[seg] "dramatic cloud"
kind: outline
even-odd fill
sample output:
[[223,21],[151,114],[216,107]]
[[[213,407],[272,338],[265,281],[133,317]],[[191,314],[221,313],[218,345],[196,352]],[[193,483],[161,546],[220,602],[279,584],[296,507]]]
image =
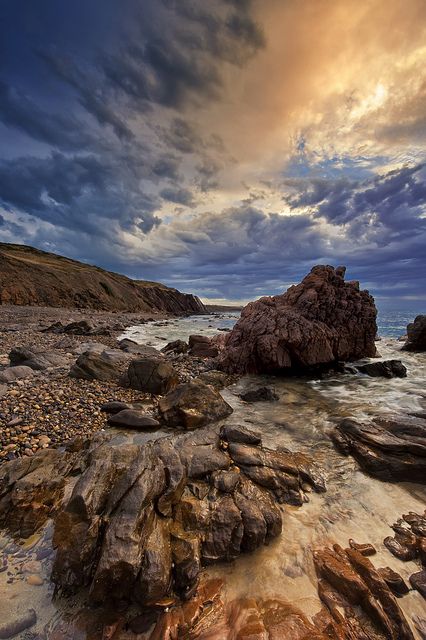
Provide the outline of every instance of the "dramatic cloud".
[[419,308],[424,298],[426,222],[426,5],[424,0],[303,0],[122,0],[78,0],[68,3],[3,0],[0,18],[0,136],[0,239],[25,242],[142,278],[157,279],[211,298],[247,299],[266,293],[276,293],[297,280],[316,262],[347,263],[352,277],[361,279],[381,300],[393,296],[415,300]]

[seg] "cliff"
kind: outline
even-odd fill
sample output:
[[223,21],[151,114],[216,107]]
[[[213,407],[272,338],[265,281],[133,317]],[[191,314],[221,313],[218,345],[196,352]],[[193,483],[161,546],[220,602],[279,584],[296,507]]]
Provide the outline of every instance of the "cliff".
[[160,283],[133,280],[125,276],[54,254],[45,252],[28,246],[0,243],[0,304],[42,306],[77,308],[88,308],[102,310],[135,312],[157,310],[178,315],[205,313],[205,308],[197,296],[179,292]]

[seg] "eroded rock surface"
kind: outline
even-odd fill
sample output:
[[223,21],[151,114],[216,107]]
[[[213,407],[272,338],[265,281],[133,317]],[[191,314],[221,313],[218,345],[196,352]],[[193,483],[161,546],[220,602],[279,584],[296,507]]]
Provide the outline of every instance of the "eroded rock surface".
[[179,380],[178,374],[171,364],[156,357],[147,356],[135,359],[130,362],[127,373],[128,384],[132,388],[146,392],[161,395],[165,394],[172,389],[178,384]]
[[[172,594],[185,599],[191,596],[196,588],[201,567],[213,563],[232,560],[269,542],[282,531],[282,512],[276,500],[300,504],[306,499],[303,488],[307,482],[316,490],[323,490],[323,482],[312,460],[298,454],[282,453],[265,449],[259,444],[242,444],[233,440],[242,436],[234,426],[234,431],[222,431],[221,435],[211,428],[151,441],[145,444],[124,443],[110,434],[99,434],[82,448],[81,444],[66,451],[46,450],[30,459],[16,460],[1,467],[0,500],[1,523],[21,536],[28,535],[54,514],[54,545],[57,551],[52,577],[57,586],[69,593],[88,586],[92,602],[134,600],[143,605]],[[64,504],[64,483],[69,474],[80,475],[69,497]]]
[[298,286],[291,286],[286,293],[272,297],[264,297],[246,306],[234,328],[217,342],[221,350],[219,361],[224,370],[237,373],[260,373],[297,372],[321,366],[328,366],[340,361],[348,361],[376,355],[375,338],[377,330],[376,321],[376,310],[374,301],[367,291],[360,291],[358,282],[344,282],[345,267],[335,269],[330,266],[315,266]]
[[372,475],[381,479],[389,481],[410,481],[426,483],[426,421],[420,418],[408,416],[391,416],[387,418],[375,418],[371,424],[361,424],[351,419],[343,419],[331,434],[332,440],[340,451],[345,454],[351,454],[358,462],[362,468]]

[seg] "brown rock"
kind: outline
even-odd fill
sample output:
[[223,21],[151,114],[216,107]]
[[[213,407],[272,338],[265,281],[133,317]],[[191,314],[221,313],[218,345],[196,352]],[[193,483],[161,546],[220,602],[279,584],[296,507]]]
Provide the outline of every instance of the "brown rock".
[[189,353],[193,356],[207,358],[207,357],[212,358],[216,357],[218,354],[218,349],[209,337],[200,335],[190,335],[189,338]]
[[410,323],[407,327],[407,340],[403,347],[404,350],[410,351],[414,351],[419,352],[426,351],[426,315],[418,315],[415,319],[413,323]]
[[377,332],[376,319],[376,310],[373,299],[366,291],[360,291],[356,284],[344,281],[342,271],[329,266],[315,266],[299,285],[291,287],[286,293],[272,297],[265,297],[246,306],[232,331],[227,334],[219,358],[221,366],[225,371],[239,373],[262,373],[293,372],[331,365],[339,361],[355,360],[364,357],[371,357],[376,354],[375,337]]
[[174,368],[168,362],[159,360],[158,358],[146,357],[133,360],[129,365],[127,374],[130,387],[136,389],[149,393],[160,395],[164,395],[172,389],[176,387],[179,381],[178,375]]
[[211,387],[199,381],[194,381],[181,384],[159,401],[159,407],[160,413],[165,422],[170,426],[179,426],[189,429],[195,429],[219,420],[231,414],[233,410],[223,399],[220,394]]

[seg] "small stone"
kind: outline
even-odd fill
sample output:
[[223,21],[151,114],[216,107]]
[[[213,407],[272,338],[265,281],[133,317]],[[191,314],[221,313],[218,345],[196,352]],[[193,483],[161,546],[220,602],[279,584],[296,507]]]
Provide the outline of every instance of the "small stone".
[[27,576],[26,581],[26,582],[32,586],[40,586],[44,584],[44,580],[43,579],[40,575],[35,574],[31,574]]

